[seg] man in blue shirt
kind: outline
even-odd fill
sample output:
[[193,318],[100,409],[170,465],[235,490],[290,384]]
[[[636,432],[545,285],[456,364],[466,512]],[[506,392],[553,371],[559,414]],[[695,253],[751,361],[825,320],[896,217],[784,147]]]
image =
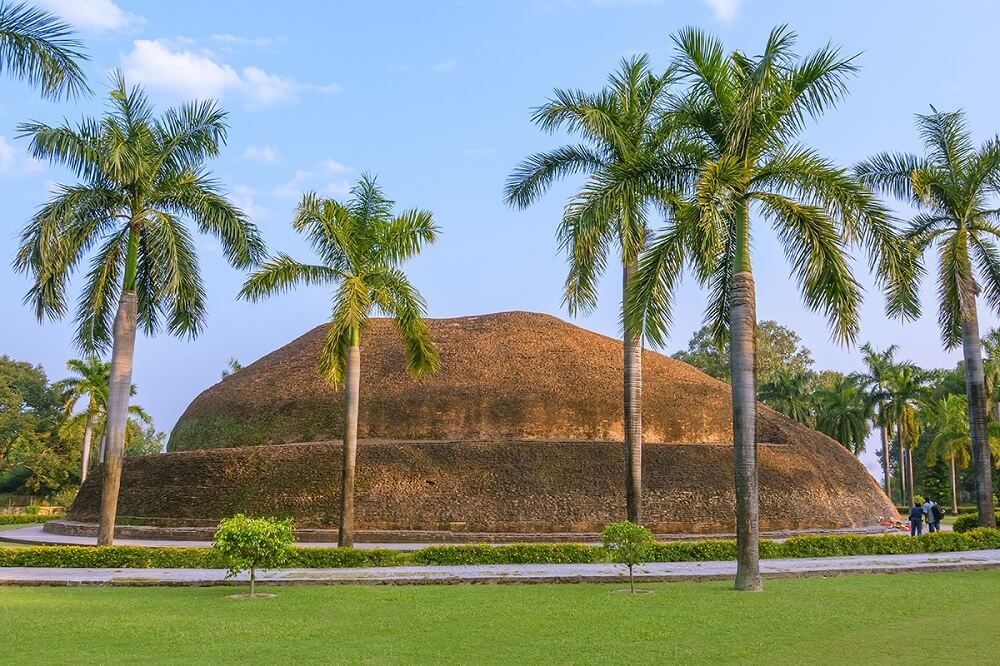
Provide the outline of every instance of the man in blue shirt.
[[911,536],[922,535],[922,526],[924,518],[924,511],[922,506],[915,501],[910,511],[909,516],[911,527]]
[[934,508],[937,504],[928,497],[922,507],[922,508],[927,521],[929,532],[931,533],[939,531],[939,525],[934,512]]

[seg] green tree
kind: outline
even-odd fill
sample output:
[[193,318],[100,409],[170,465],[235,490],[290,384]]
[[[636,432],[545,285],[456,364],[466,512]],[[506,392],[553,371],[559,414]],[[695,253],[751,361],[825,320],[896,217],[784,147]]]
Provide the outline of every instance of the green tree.
[[117,505],[137,326],[151,336],[164,325],[168,333],[192,338],[201,330],[205,313],[205,296],[195,246],[184,219],[193,221],[201,231],[218,237],[231,264],[245,268],[255,263],[264,252],[256,227],[226,200],[204,166],[207,159],[216,156],[227,135],[226,114],[212,102],[193,102],[155,117],[146,96],[138,87],[128,88],[120,72],[115,74],[110,95],[110,112],[100,119],[86,119],[76,127],[33,122],[20,125],[21,135],[30,137],[32,156],[67,166],[82,180],[78,184],[60,186],[56,195],[39,209],[23,231],[14,267],[34,280],[25,300],[33,304],[37,318],[62,318],[67,312],[68,281],[85,254],[96,249],[77,308],[77,342],[86,353],[102,352],[112,347],[108,408],[107,445],[98,544],[112,544]]
[[40,89],[44,97],[51,98],[68,97],[73,98],[89,92],[80,62],[88,59],[70,26],[43,10],[20,3],[0,2],[0,71]]
[[[649,209],[669,187],[674,157],[670,147],[672,128],[663,112],[673,74],[657,76],[650,69],[647,55],[621,61],[619,70],[610,76],[606,87],[593,95],[579,90],[555,90],[553,98],[536,110],[532,120],[548,133],[565,129],[584,141],[530,156],[513,171],[506,184],[506,202],[522,210],[538,200],[556,180],[578,174],[586,175],[586,182],[565,208],[557,233],[561,248],[567,253],[569,266],[563,299],[571,315],[592,310],[598,303],[598,283],[605,270],[610,252],[617,251],[623,270],[623,295],[637,270],[639,256],[646,243]],[[626,504],[628,521],[641,523],[642,465],[641,379],[642,341],[641,328],[624,326],[624,418],[626,466]]]
[[14,360],[6,356],[0,356],[0,476],[24,464],[52,445],[61,417],[61,405],[58,395],[49,384],[45,373],[41,367]]
[[83,359],[70,359],[67,363],[67,369],[76,374],[57,383],[57,389],[61,391],[66,415],[71,415],[80,401],[86,402],[83,413],[85,423],[82,438],[80,480],[81,484],[86,480],[89,469],[92,438],[94,430],[95,421],[99,418],[106,407],[110,375],[110,364],[102,361],[97,356],[88,356]]
[[855,172],[868,185],[907,202],[919,211],[911,220],[907,235],[918,251],[924,254],[932,244],[938,249],[938,320],[943,341],[947,350],[962,344],[979,516],[983,526],[995,527],[984,371],[976,300],[982,291],[990,308],[1000,312],[1000,250],[998,246],[1000,213],[996,199],[1000,189],[1000,138],[995,136],[979,148],[975,147],[962,112],[939,112],[931,106],[932,114],[916,116],[917,128],[925,147],[925,156],[897,153],[881,153],[858,165]]
[[889,444],[890,417],[885,404],[888,398],[888,380],[895,367],[895,355],[898,350],[898,345],[891,345],[883,351],[878,351],[867,341],[861,348],[865,370],[854,375],[860,385],[868,391],[868,401],[873,407],[872,419],[875,426],[879,429],[882,452],[884,478],[883,487],[887,496],[891,497],[891,478]]
[[221,521],[214,537],[213,550],[221,557],[227,568],[227,578],[236,575],[245,570],[250,570],[250,599],[256,596],[256,573],[258,569],[273,569],[283,566],[289,558],[294,537],[291,519],[280,520],[273,518],[250,518],[241,513]]
[[956,468],[966,469],[971,461],[971,441],[967,413],[967,404],[964,396],[951,395],[926,405],[924,417],[927,426],[935,428],[936,432],[928,447],[926,460],[928,467],[933,467],[940,459],[948,462],[950,472],[952,507],[952,514],[958,514],[958,500]]
[[240,292],[241,297],[255,302],[298,285],[328,284],[335,287],[332,295],[333,307],[325,346],[320,357],[320,370],[333,384],[346,383],[343,440],[343,454],[339,546],[352,548],[354,527],[354,484],[359,402],[360,366],[360,341],[374,309],[394,319],[404,345],[408,371],[415,376],[434,373],[439,366],[439,359],[425,322],[425,302],[399,266],[437,238],[438,230],[429,211],[414,209],[394,215],[394,202],[386,198],[372,177],[366,175],[352,188],[350,199],[344,204],[309,193],[303,196],[293,221],[293,228],[306,236],[323,263],[316,265],[301,264],[284,253],[267,260],[247,281]]
[[912,451],[919,443],[922,425],[919,416],[919,405],[928,398],[928,374],[913,364],[904,363],[894,367],[887,379],[888,395],[884,404],[888,415],[887,421],[895,428],[899,453],[900,469],[900,504],[907,500],[911,506],[914,498]]
[[663,344],[670,314],[660,304],[668,301],[687,263],[698,280],[711,290],[707,318],[718,344],[730,341],[738,555],[737,590],[760,590],[756,425],[755,344],[756,315],[751,236],[754,213],[771,223],[799,282],[806,306],[827,316],[837,339],[850,342],[857,335],[861,289],[852,272],[849,244],[866,248],[879,284],[887,289],[891,315],[915,312],[911,257],[902,247],[886,209],[851,174],[797,141],[807,119],[820,117],[846,94],[848,80],[857,71],[852,58],[829,46],[801,59],[794,53],[795,34],[783,26],[773,29],[760,56],[736,51],[726,54],[722,42],[694,28],[684,29],[673,38],[678,52],[673,65],[689,87],[673,106],[674,121],[701,146],[697,177],[690,198],[673,205],[667,226],[651,241],[627,304],[626,322],[645,331],[652,343]]
[[244,366],[234,357],[229,359],[226,367],[221,374],[221,378],[225,379],[242,370]]
[[[759,322],[755,335],[757,362],[757,380],[761,385],[773,381],[778,373],[783,371],[793,374],[803,373],[812,369],[813,361],[810,350],[801,344],[801,338],[791,329],[771,320]],[[722,381],[730,382],[730,357],[728,340],[717,341],[711,325],[705,325],[693,334],[686,349],[673,353],[673,358],[683,361]]]
[[627,521],[623,521],[606,525],[602,532],[602,541],[603,547],[609,554],[614,562],[625,564],[628,570],[630,593],[635,593],[634,578],[634,567],[643,563],[649,558],[651,549],[655,542],[653,534],[647,527]]
[[842,377],[835,385],[818,390],[815,396],[817,429],[837,441],[854,454],[859,455],[864,451],[871,421],[874,417],[873,405],[868,396],[853,377]]
[[813,393],[814,373],[807,371],[793,371],[786,368],[781,368],[766,382],[761,382],[759,386],[759,397],[762,402],[777,411],[782,413],[798,422],[808,426],[813,426],[815,422],[815,405]]

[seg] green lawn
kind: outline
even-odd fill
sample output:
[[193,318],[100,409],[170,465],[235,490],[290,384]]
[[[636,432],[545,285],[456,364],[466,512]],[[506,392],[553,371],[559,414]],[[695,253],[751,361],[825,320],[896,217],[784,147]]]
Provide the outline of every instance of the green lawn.
[[391,586],[275,587],[276,598],[241,601],[227,599],[233,588],[0,588],[0,615],[3,619],[2,653],[32,663],[358,663],[686,663],[727,662],[780,664],[817,663],[996,663],[995,641],[1000,604],[1000,571],[896,575],[769,581],[762,595],[731,592],[729,583],[650,584],[656,594],[631,596],[613,593],[614,585]]

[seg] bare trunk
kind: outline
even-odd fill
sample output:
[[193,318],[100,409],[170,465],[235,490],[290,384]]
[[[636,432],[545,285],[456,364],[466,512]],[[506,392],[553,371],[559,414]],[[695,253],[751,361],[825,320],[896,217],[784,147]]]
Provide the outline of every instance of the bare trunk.
[[897,424],[896,430],[899,455],[899,473],[900,479],[899,502],[902,506],[906,504],[906,470],[904,450],[900,425],[899,427]]
[[340,518],[340,526],[338,534],[338,547],[353,548],[354,516],[354,491],[359,403],[360,363],[360,350],[357,343],[349,348],[346,361],[345,384],[345,408],[343,442],[343,455]]
[[755,303],[754,282],[751,272],[738,272],[733,276],[730,300],[731,366],[733,422],[733,442],[736,502],[737,563],[736,590],[761,591],[762,585],[759,567],[759,497],[757,469],[755,363]]
[[255,590],[256,576],[255,567],[250,567],[250,596],[253,597],[255,596]]
[[90,452],[93,428],[93,413],[88,406],[87,418],[86,418],[81,459],[81,486],[86,480],[89,469]]
[[110,375],[106,427],[106,450],[98,538],[97,545],[112,545],[113,541],[122,466],[133,365],[136,327],[136,295],[134,291],[126,291],[122,294],[114,325],[114,339]]
[[963,285],[962,292],[962,337],[968,406],[969,426],[976,485],[977,505],[980,527],[996,527],[991,473],[992,465],[988,436],[984,373],[977,309],[975,300],[978,289],[974,283]]
[[958,515],[957,485],[956,480],[956,469],[954,456],[953,454],[950,460],[951,483],[952,505],[952,515]]
[[105,427],[102,431],[100,443],[99,454],[99,461],[102,465],[105,461],[106,453],[107,433],[106,420],[105,418]]
[[880,430],[884,467],[884,490],[887,497],[891,498],[891,480],[890,467],[889,452],[888,435],[884,426],[879,428]]
[[630,588],[630,593],[634,594],[635,592],[634,582],[633,565],[629,563],[628,567]]
[[907,472],[909,485],[908,492],[909,505],[913,506],[915,497],[912,448],[908,446],[906,450],[907,462]]
[[[624,338],[624,412],[626,475],[626,492],[627,520],[637,524],[641,524],[642,468],[642,430],[641,407],[642,372],[642,342],[641,335],[632,335],[626,332]],[[623,283],[623,297],[633,276],[637,269],[637,262],[634,261],[624,268]]]

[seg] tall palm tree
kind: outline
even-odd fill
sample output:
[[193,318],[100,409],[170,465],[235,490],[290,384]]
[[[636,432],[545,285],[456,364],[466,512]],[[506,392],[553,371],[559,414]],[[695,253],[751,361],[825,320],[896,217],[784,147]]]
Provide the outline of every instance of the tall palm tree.
[[983,360],[984,370],[984,379],[985,399],[987,407],[987,421],[992,422],[1000,422],[1000,329],[992,328],[982,338],[982,347],[987,357]]
[[805,425],[810,426],[814,424],[816,416],[812,390],[814,374],[808,371],[793,371],[782,367],[776,372],[771,380],[760,385],[759,390],[759,399],[768,406]]
[[102,118],[84,120],[76,127],[33,122],[20,125],[21,135],[31,137],[31,154],[71,168],[81,180],[77,185],[61,185],[55,196],[40,208],[24,229],[13,266],[34,280],[25,300],[33,305],[38,319],[60,319],[66,314],[70,278],[86,255],[93,254],[76,315],[78,345],[89,354],[113,348],[108,398],[107,442],[98,544],[111,545],[116,514],[137,325],[150,336],[164,326],[169,333],[194,338],[201,330],[205,313],[205,297],[193,238],[184,221],[193,221],[201,232],[217,236],[231,265],[246,268],[260,259],[264,249],[256,227],[224,197],[204,166],[207,159],[216,156],[227,135],[226,114],[213,102],[192,102],[155,117],[147,98],[138,87],[128,88],[121,73],[114,74],[109,113]]
[[[639,256],[646,242],[650,209],[659,194],[668,189],[675,157],[670,148],[671,126],[662,112],[673,74],[655,75],[650,69],[647,55],[621,61],[619,70],[610,76],[606,88],[592,94],[577,90],[555,90],[552,99],[534,111],[533,121],[548,133],[564,129],[581,138],[583,143],[567,145],[526,158],[511,174],[506,185],[506,203],[522,209],[537,201],[556,180],[578,174],[586,175],[586,182],[566,207],[557,234],[561,248],[567,253],[569,267],[563,299],[571,315],[592,310],[598,303],[598,283],[606,267],[609,253],[617,250],[623,270],[623,295],[637,270]],[[627,519],[635,523],[641,522],[642,455],[641,389],[643,343],[641,329],[624,325],[624,366],[623,389]]]
[[21,3],[0,2],[0,71],[41,89],[42,95],[47,98],[76,97],[89,92],[80,62],[88,59],[80,41],[75,38],[73,30],[66,24],[43,10]]
[[925,417],[927,425],[936,429],[935,435],[928,446],[926,459],[928,467],[934,467],[939,460],[946,460],[950,468],[952,513],[957,515],[958,511],[956,468],[966,469],[971,461],[971,439],[969,433],[966,397],[958,395],[949,395],[925,406]]
[[867,342],[861,346],[865,371],[855,375],[861,386],[868,390],[869,400],[873,406],[873,421],[879,430],[882,449],[885,494],[891,498],[891,475],[890,468],[889,435],[891,424],[885,405],[887,398],[888,379],[895,366],[895,355],[898,350],[898,345],[891,345],[879,353]]
[[352,188],[349,201],[341,203],[309,193],[303,196],[293,221],[293,228],[306,236],[322,263],[315,265],[302,264],[283,253],[268,260],[244,284],[239,296],[255,302],[298,285],[328,284],[333,286],[333,308],[327,334],[327,342],[320,357],[320,370],[333,384],[345,383],[342,484],[338,546],[352,548],[354,527],[354,485],[359,403],[360,363],[360,342],[373,311],[378,311],[394,320],[405,347],[408,371],[415,376],[435,373],[439,365],[439,359],[424,319],[426,307],[423,299],[399,266],[437,238],[438,230],[429,211],[412,209],[397,215],[393,212],[394,202],[386,198],[372,177],[366,175]]
[[82,449],[80,482],[84,482],[88,475],[92,437],[95,423],[107,402],[110,373],[110,364],[102,361],[97,356],[88,356],[83,359],[70,359],[67,363],[67,369],[76,374],[60,382],[56,386],[62,394],[66,415],[72,414],[78,402],[85,399],[86,405],[83,412],[85,420]]
[[888,396],[885,405],[889,416],[888,421],[894,425],[899,449],[900,475],[900,503],[907,501],[911,506],[914,498],[914,479],[912,461],[912,451],[919,443],[922,423],[919,417],[920,406],[928,398],[927,373],[909,362],[897,366],[887,378]]
[[871,421],[874,416],[874,405],[855,379],[849,376],[840,378],[834,385],[817,390],[816,397],[817,429],[834,439],[857,456],[864,451]]
[[966,389],[980,525],[995,527],[982,352],[976,299],[982,292],[990,308],[1000,312],[1000,232],[997,196],[1000,192],[1000,137],[995,136],[978,149],[974,144],[962,112],[939,112],[931,106],[932,113],[915,117],[918,131],[924,143],[925,155],[881,153],[858,165],[855,172],[865,183],[907,202],[919,211],[912,219],[907,234],[917,250],[923,254],[933,243],[939,251],[938,274],[939,324],[944,345],[948,350],[962,344],[966,378]]
[[887,288],[891,314],[907,313],[914,299],[906,279],[912,263],[899,242],[890,218],[876,198],[849,173],[796,141],[807,119],[819,117],[847,93],[847,79],[857,71],[852,59],[829,46],[801,59],[794,52],[795,35],[784,26],[773,29],[759,57],[736,51],[727,54],[721,42],[694,28],[684,29],[673,38],[678,51],[673,66],[689,88],[671,107],[673,120],[703,149],[691,198],[673,207],[669,223],[650,244],[650,251],[643,257],[625,319],[645,331],[650,341],[662,345],[670,312],[660,304],[668,303],[686,262],[711,293],[706,319],[719,341],[730,340],[738,555],[737,590],[761,590],[758,554],[758,499],[754,331],[756,323],[751,234],[754,213],[771,223],[801,286],[806,306],[827,316],[838,339],[851,342],[858,331],[859,284],[853,276],[848,245],[858,243],[869,251],[879,284]]

